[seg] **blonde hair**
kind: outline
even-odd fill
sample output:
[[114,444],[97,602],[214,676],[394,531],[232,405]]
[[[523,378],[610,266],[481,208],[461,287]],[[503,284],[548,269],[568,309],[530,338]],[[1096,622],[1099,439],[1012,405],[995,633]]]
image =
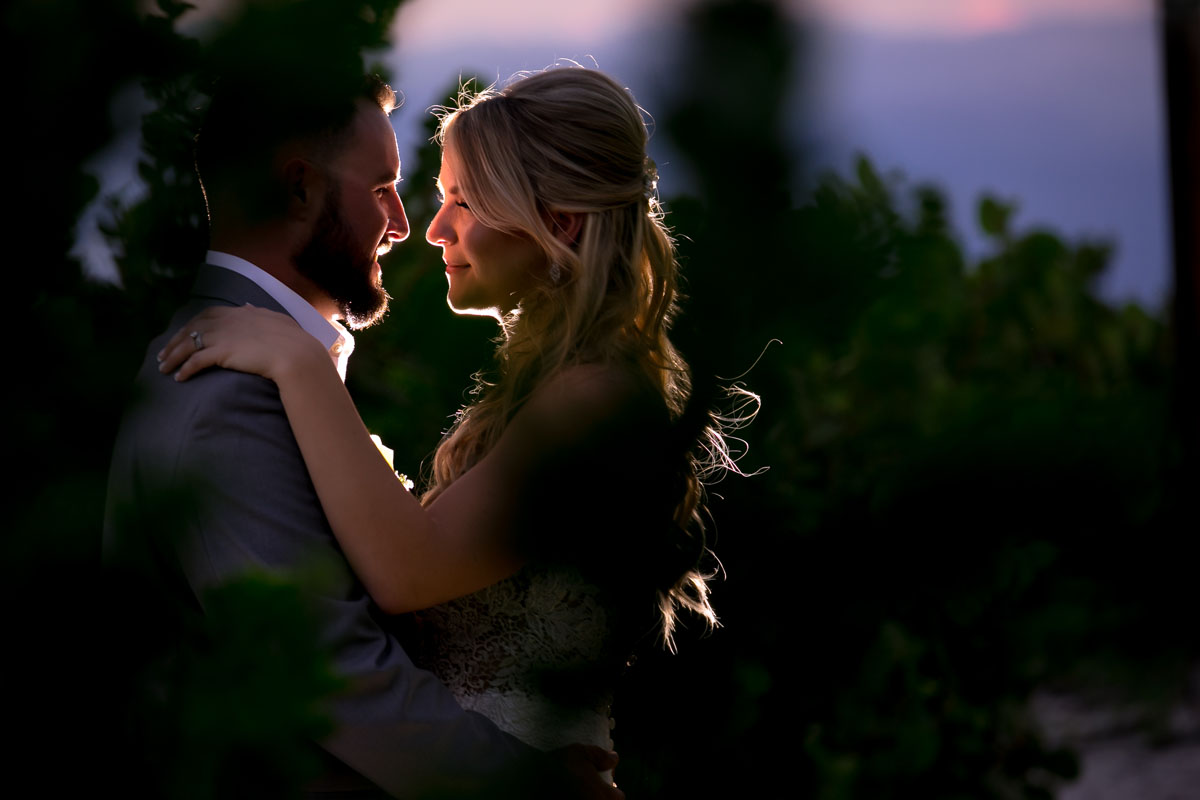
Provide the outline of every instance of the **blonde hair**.
[[[647,128],[632,95],[605,74],[575,66],[553,68],[524,77],[500,91],[463,92],[455,109],[444,109],[437,135],[470,207],[485,226],[531,238],[545,253],[552,275],[525,297],[516,311],[501,316],[502,335],[498,341],[499,379],[493,383],[477,376],[476,401],[464,408],[434,454],[433,483],[422,499],[428,503],[493,448],[503,430],[535,388],[564,369],[578,364],[617,363],[629,368],[658,394],[673,421],[681,418],[691,393],[689,370],[667,336],[676,309],[678,268],[674,242],[665,225],[656,193],[657,172],[646,154]],[[673,651],[672,636],[680,609],[692,610],[711,627],[718,623],[709,599],[708,578],[697,566],[706,549],[700,515],[703,493],[699,475],[708,469],[700,461],[729,463],[728,452],[719,430],[708,416],[699,453],[688,454],[683,485],[674,513],[676,550],[686,553],[671,585],[659,589],[662,642]],[[552,228],[557,211],[582,214],[582,227],[572,244]]]

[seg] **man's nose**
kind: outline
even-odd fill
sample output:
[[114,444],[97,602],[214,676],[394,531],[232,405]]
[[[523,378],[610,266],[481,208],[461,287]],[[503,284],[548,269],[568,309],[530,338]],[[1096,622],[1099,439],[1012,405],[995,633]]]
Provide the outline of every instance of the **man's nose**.
[[389,211],[389,217],[386,235],[390,242],[399,242],[404,240],[410,235],[410,227],[403,204],[397,194],[394,205]]

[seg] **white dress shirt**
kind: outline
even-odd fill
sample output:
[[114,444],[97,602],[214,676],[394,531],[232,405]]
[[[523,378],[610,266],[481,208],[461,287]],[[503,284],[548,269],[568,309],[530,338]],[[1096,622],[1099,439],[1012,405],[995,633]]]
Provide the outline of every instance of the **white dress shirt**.
[[349,357],[354,348],[354,338],[342,325],[326,319],[306,300],[273,276],[245,259],[221,251],[209,250],[206,255],[206,263],[233,271],[253,282],[267,293],[287,311],[304,330],[318,340],[326,349],[334,363],[340,376],[344,382]]

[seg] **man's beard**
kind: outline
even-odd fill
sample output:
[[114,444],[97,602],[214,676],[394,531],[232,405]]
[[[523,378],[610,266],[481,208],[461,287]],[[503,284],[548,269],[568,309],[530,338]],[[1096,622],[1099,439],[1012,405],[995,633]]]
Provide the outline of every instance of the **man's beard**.
[[355,330],[365,328],[379,321],[386,313],[390,296],[383,287],[374,282],[374,253],[365,257],[356,254],[354,238],[342,216],[336,186],[330,192],[321,215],[315,224],[311,238],[296,254],[294,260],[298,271],[328,295],[337,305],[348,327]]

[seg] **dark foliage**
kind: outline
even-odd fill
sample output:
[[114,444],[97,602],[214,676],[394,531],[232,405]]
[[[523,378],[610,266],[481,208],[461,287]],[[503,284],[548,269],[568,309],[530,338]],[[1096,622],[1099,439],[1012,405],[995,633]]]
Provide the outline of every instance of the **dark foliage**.
[[[203,43],[178,33],[179,21],[193,6],[164,0],[151,7],[131,0],[19,0],[3,10],[13,116],[10,196],[17,204],[10,291],[20,318],[10,402],[9,452],[16,468],[6,484],[12,500],[3,543],[5,630],[11,639],[4,677],[15,699],[9,719],[19,743],[11,758],[28,775],[52,782],[54,794],[95,793],[103,785],[123,795],[171,797],[286,796],[315,768],[310,741],[329,725],[319,704],[337,688],[295,588],[264,577],[231,584],[208,599],[215,612],[200,620],[184,605],[156,602],[155,574],[133,563],[100,567],[100,532],[109,455],[118,420],[146,343],[163,325],[185,291],[206,243],[205,210],[191,164],[191,143],[213,76],[241,68],[264,69],[309,49],[311,70],[362,73],[364,51],[380,46],[399,0],[333,4],[308,0],[249,2]],[[137,170],[147,197],[131,205],[108,199],[107,232],[123,286],[92,281],[73,251],[76,219],[99,192],[91,161],[122,134],[111,115],[132,87],[140,87],[147,109],[140,121],[142,148]],[[164,498],[159,524],[169,529],[178,498]]]
[[682,235],[690,301],[680,328],[684,348],[701,367],[737,376],[769,341],[778,340],[743,380],[763,395],[763,412],[745,435],[753,446],[744,464],[770,472],[714,487],[717,546],[728,576],[715,595],[726,629],[684,648],[679,659],[645,658],[619,701],[626,786],[644,779],[656,796],[770,795],[789,785],[796,795],[826,798],[1047,797],[1076,771],[1074,756],[1043,746],[1026,704],[1035,687],[1089,686],[1141,702],[1151,720],[1184,692],[1186,670],[1198,653],[1183,616],[1194,549],[1169,486],[1178,456],[1168,419],[1171,367],[1167,327],[1138,307],[1113,308],[1094,289],[1109,259],[1107,244],[1066,242],[1050,231],[1015,229],[1016,205],[986,196],[979,202],[979,224],[991,240],[990,254],[973,264],[948,226],[946,200],[936,189],[881,175],[864,157],[851,180],[829,175],[796,205],[785,201],[790,171],[777,108],[786,88],[785,21],[769,3],[717,3],[693,16],[691,49],[679,73],[696,77],[666,128],[702,176],[700,195],[672,202],[672,223]]

